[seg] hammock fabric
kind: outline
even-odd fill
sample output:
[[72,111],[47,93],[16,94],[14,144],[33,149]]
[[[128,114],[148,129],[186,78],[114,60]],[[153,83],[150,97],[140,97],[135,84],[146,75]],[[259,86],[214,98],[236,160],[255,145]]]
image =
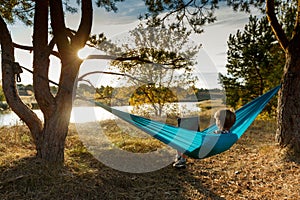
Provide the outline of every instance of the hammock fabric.
[[215,124],[202,131],[195,131],[173,126],[162,123],[115,109],[98,102],[92,102],[99,106],[138,128],[166,144],[192,158],[201,159],[209,157],[223,152],[229,149],[243,134],[270,100],[279,90],[280,86],[277,86],[266,93],[256,98],[236,111],[236,121],[231,130],[232,134],[218,134],[212,133],[218,128]]

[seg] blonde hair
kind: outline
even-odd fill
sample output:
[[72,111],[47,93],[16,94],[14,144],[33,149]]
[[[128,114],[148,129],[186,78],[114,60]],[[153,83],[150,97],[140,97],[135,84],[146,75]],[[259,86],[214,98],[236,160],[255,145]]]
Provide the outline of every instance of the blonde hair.
[[220,123],[219,125],[221,126],[220,129],[223,130],[230,130],[230,129],[234,124],[236,120],[236,116],[234,111],[230,109],[220,109],[222,110],[218,110],[215,114],[214,117],[217,121],[218,119]]

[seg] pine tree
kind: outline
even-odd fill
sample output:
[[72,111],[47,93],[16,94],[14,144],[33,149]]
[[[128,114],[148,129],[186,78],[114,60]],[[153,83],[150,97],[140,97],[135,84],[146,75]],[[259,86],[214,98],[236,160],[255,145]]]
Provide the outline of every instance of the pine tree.
[[[257,17],[249,16],[249,23],[244,28],[244,32],[238,30],[236,34],[229,36],[227,57],[228,63],[226,66],[227,70],[227,75],[221,75],[220,78],[226,91],[226,103],[235,108],[248,102],[252,99],[262,94],[271,88],[279,84],[282,75],[282,71],[285,61],[284,53],[281,49],[267,21],[266,17],[259,19]],[[269,106],[269,108],[273,106],[277,103],[274,100]]]

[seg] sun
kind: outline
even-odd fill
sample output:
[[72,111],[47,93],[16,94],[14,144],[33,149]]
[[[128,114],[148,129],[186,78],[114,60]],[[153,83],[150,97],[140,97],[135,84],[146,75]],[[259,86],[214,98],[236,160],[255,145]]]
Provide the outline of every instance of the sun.
[[83,48],[79,50],[78,49],[77,55],[80,59],[85,60],[88,56],[89,54],[90,56],[91,50],[92,52],[91,48],[85,47]]

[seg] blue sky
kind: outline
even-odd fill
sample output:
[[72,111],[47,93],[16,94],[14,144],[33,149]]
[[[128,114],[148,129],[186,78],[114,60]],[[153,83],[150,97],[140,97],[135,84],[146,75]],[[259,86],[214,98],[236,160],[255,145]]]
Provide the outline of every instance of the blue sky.
[[[242,29],[248,21],[248,15],[244,13],[235,12],[230,8],[226,6],[221,6],[216,12],[217,22],[204,27],[204,33],[197,35],[192,35],[191,40],[196,44],[202,44],[203,46],[200,57],[202,65],[199,69],[201,76],[206,77],[206,83],[203,84],[209,88],[220,88],[217,82],[217,72],[225,73],[227,44],[226,43],[230,33],[234,34],[238,29]],[[120,10],[116,13],[108,13],[103,10],[105,9],[94,8],[94,23],[92,29],[92,33],[99,33],[103,32],[110,38],[117,37],[134,28],[138,23],[137,16],[145,11],[144,1],[128,0],[123,3],[116,4]],[[14,42],[26,45],[31,45],[32,36],[32,31],[30,27],[24,27],[21,23],[16,23],[10,27]],[[22,65],[31,68],[32,62],[32,54],[27,54],[29,52],[17,50],[16,53],[16,60]],[[59,60],[53,58],[49,77],[54,81],[58,81],[59,73]],[[74,15],[68,14],[66,17],[66,24],[72,28],[76,29],[80,18],[79,14]],[[30,74],[24,72],[22,75],[22,84],[30,84],[32,79]]]

